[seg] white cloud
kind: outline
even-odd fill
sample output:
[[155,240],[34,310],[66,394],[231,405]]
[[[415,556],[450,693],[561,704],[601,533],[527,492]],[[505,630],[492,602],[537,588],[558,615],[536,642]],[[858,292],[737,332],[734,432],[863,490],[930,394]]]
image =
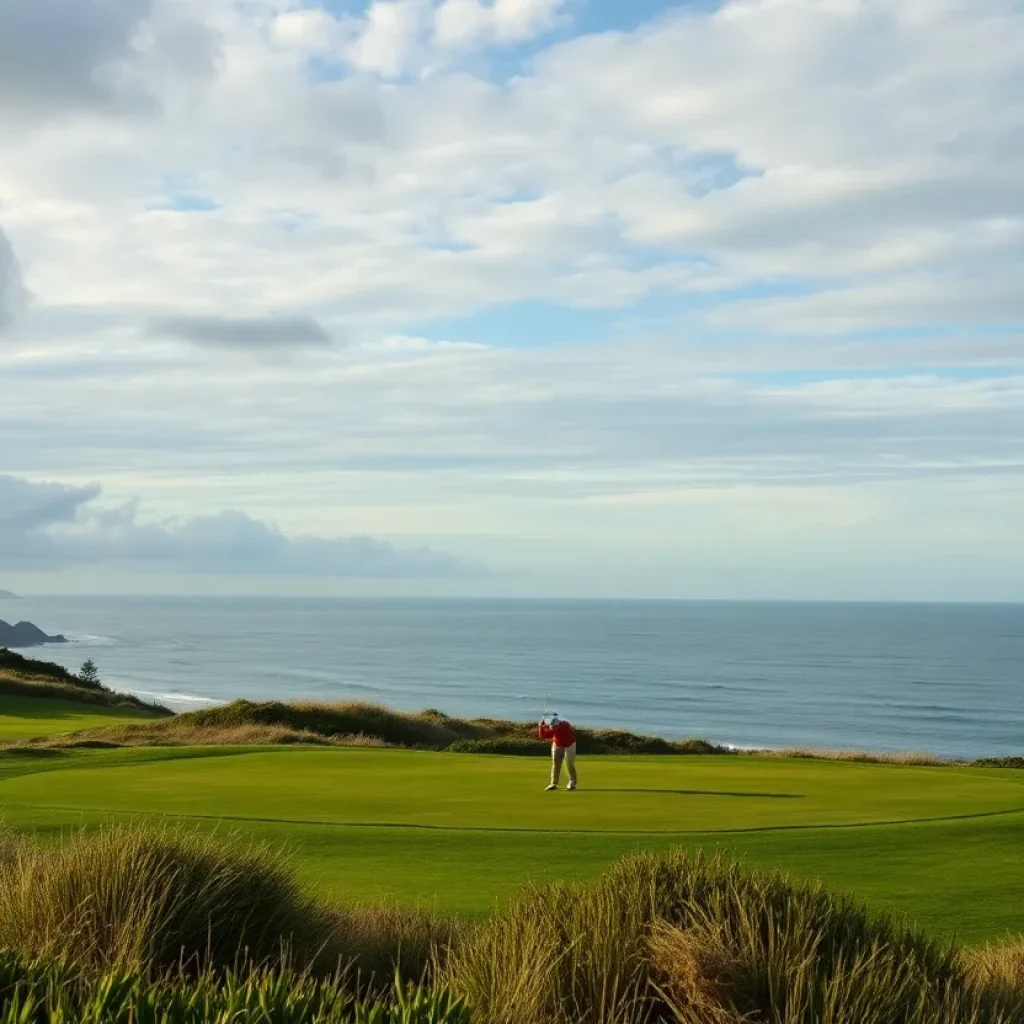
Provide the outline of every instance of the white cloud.
[[282,46],[314,51],[329,49],[338,32],[339,23],[324,10],[319,8],[288,10],[277,15],[272,22],[271,34],[274,42]]
[[369,537],[290,536],[237,510],[200,515],[178,520],[153,521],[141,517],[136,501],[112,507],[95,504],[101,493],[98,486],[74,487],[53,483],[35,483],[15,477],[0,475],[0,569],[29,571],[58,570],[81,565],[143,569],[159,568],[211,574],[273,575],[403,579],[484,576],[485,569],[428,549],[401,550]]
[[435,15],[435,35],[441,46],[461,48],[492,43],[512,43],[528,40],[554,25],[565,6],[565,0],[494,0],[490,4],[477,0],[443,0]]
[[431,11],[428,0],[373,0],[366,12],[364,28],[349,50],[348,56],[354,67],[364,71],[376,72],[389,77],[397,76],[407,70],[419,48],[431,15]]
[[[727,509],[788,508],[770,495],[788,489],[822,522],[858,488],[885,488],[904,477],[934,496],[954,479],[1017,495],[1023,448],[1020,272],[1024,262],[1024,11],[1017,0],[741,0],[673,9],[636,30],[601,32],[543,47],[541,35],[569,11],[557,2],[379,0],[349,15],[273,0],[109,4],[46,0],[42,7],[0,5],[0,115],[7,143],[0,169],[3,225],[17,246],[18,264],[0,239],[0,306],[9,322],[0,349],[2,471],[70,480],[102,478],[118,502],[138,494],[185,522],[202,507],[240,507],[289,531],[323,535],[336,507],[351,509],[364,533],[384,522],[400,536],[574,537],[581,502],[589,509],[580,535],[676,542],[669,512],[648,520],[637,509],[677,508],[684,493],[716,491],[714,510],[693,526],[728,520]],[[209,341],[249,337],[263,313],[277,319],[258,339],[282,341],[282,322],[309,340],[344,338],[346,349],[306,344],[272,365],[222,357]],[[477,344],[439,345],[425,320],[491,313],[489,319],[450,332]],[[862,506],[919,515],[922,501],[897,492]],[[568,323],[579,344],[557,345],[565,320],[544,318],[549,306],[589,311]],[[144,328],[159,321],[202,343],[187,349]],[[530,39],[530,50],[501,54],[501,73],[489,70],[490,47]],[[584,323],[616,344],[586,344]],[[20,299],[22,276],[35,299],[24,317]]]

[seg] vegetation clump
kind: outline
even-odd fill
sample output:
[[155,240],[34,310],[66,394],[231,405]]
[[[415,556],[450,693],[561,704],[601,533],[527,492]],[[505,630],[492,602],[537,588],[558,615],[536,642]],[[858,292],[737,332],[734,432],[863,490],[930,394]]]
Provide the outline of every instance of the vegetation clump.
[[749,872],[733,861],[684,852],[628,857],[594,882],[529,887],[485,923],[459,923],[412,909],[336,907],[309,897],[280,855],[237,839],[131,827],[75,835],[46,850],[8,842],[0,858],[0,1024],[89,1024],[245,1022],[264,1024],[901,1024],[1010,1024],[1024,1013],[1024,957],[1020,941],[972,952],[933,942],[916,930],[815,885],[791,882],[779,873]]
[[1019,983],[992,985],[951,945],[940,945],[889,917],[870,914],[848,898],[833,895],[817,884],[794,884],[778,873],[748,872],[733,862],[679,851],[666,856],[640,855],[621,862],[597,882],[546,886],[527,890],[505,913],[484,924],[450,956],[443,977],[470,1002],[477,1024],[740,1024],[749,1020],[782,1024],[994,1024],[1018,1019],[1024,993]]
[[59,664],[28,658],[6,648],[0,648],[0,695],[55,700],[92,706],[140,711],[156,717],[173,715],[170,710],[132,695],[119,693],[104,686],[100,681],[95,665],[89,660],[83,667],[83,674],[75,675]]
[[230,965],[243,949],[258,962],[280,954],[283,940],[304,961],[320,950],[328,920],[297,882],[285,858],[266,847],[254,844],[220,841],[210,835],[170,828],[154,830],[119,826],[75,834],[51,849],[22,840],[9,840],[0,859],[0,949],[13,950],[30,959],[70,959],[81,967],[138,971],[167,969],[199,958],[205,967]]
[[197,977],[179,973],[155,978],[135,972],[108,970],[95,975],[83,974],[72,962],[29,961],[9,953],[0,953],[0,1024],[237,1024],[470,1024],[469,1010],[448,990],[425,985],[398,983],[391,993],[361,997],[353,993],[344,979],[324,978],[283,965],[204,973]]
[[[538,741],[532,724],[489,719],[459,719],[431,709],[420,713],[401,712],[381,705],[364,703],[260,702],[237,700],[224,705],[181,714],[161,722],[104,727],[62,737],[30,741],[33,745],[72,746],[101,742],[111,746],[188,746],[250,744],[367,745],[456,752],[549,756],[549,746]],[[615,730],[576,729],[580,751],[589,755],[624,754],[696,754],[723,753],[727,750],[701,740],[672,741]]]

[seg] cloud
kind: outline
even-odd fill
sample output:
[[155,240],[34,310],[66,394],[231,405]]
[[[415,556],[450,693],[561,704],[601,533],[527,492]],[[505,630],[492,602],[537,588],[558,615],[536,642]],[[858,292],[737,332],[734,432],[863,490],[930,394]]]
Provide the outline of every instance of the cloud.
[[96,499],[101,492],[97,486],[73,487],[55,483],[32,483],[12,476],[0,475],[0,535],[6,544],[11,544],[13,538],[20,537],[42,528],[74,522],[81,507]]
[[202,346],[259,351],[268,349],[327,346],[332,344],[331,336],[317,321],[309,317],[273,316],[250,318],[237,318],[195,315],[174,315],[155,318],[148,326],[150,336],[174,338]]
[[[178,53],[168,15],[223,40],[216,75],[192,74],[201,102],[183,103],[176,81],[136,62],[133,81],[158,104],[128,135],[114,107],[104,117],[38,133],[6,153],[0,183],[33,226],[33,288],[43,304],[168,309],[187,292],[201,309],[238,309],[256,293],[269,308],[293,308],[296,300],[356,332],[409,331],[425,321],[528,299],[569,306],[624,307],[647,297],[702,295],[697,326],[716,325],[743,288],[792,300],[792,307],[748,306],[743,325],[775,329],[784,312],[819,319],[830,295],[885,286],[888,274],[918,278],[899,304],[873,301],[857,322],[872,330],[928,322],[933,304],[1024,258],[1024,97],[1015,74],[1024,59],[1024,16],[1015,0],[930,4],[893,0],[864,4],[750,0],[675,8],[633,31],[592,33],[535,51],[513,76],[489,68],[473,47],[538,31],[562,10],[554,2],[379,0],[351,18],[312,8],[220,1],[155,7],[144,21],[153,45]],[[217,212],[196,216],[174,209],[173,180],[217,199]],[[853,321],[838,308],[834,324]]]
[[164,77],[165,81],[212,74],[219,55],[219,35],[190,15],[189,5],[160,0],[33,0],[0,4],[0,122],[37,124],[52,117],[87,110],[139,113],[153,110],[156,99],[147,79]]
[[435,31],[438,42],[443,46],[460,48],[494,42],[499,43],[521,42],[532,38],[554,25],[565,6],[565,0],[495,0],[490,5],[477,0],[444,0],[435,14]]
[[367,579],[454,579],[487,575],[483,567],[425,547],[400,549],[372,537],[290,536],[239,511],[230,511],[159,522],[144,520],[135,501],[108,508],[95,503],[102,493],[98,486],[72,487],[55,483],[38,483],[8,475],[0,476],[0,569],[56,570],[77,566],[163,569],[210,574],[270,575]]
[[26,295],[22,282],[19,263],[12,247],[4,232],[0,228],[0,332],[10,326],[23,309],[26,299]]
[[[664,498],[665,521],[622,513],[580,561],[602,562],[634,536],[669,545],[685,533],[669,517],[681,494],[714,487],[723,497],[708,519],[759,518],[765,488],[800,488],[798,499],[840,488],[839,508],[859,489],[909,481],[905,526],[937,500],[939,480],[981,480],[1017,516],[1024,491],[1024,311],[1019,283],[1024,262],[1024,11],[1019,0],[739,0],[675,5],[637,26],[637,5],[590,4],[587,34],[540,37],[580,7],[541,0],[376,0],[323,8],[277,0],[128,0],[121,6],[86,0],[68,13],[95,22],[80,56],[0,65],[12,92],[0,96],[6,143],[0,173],[5,221],[31,274],[34,310],[0,346],[0,468],[12,474],[102,478],[115,507],[137,493],[156,514],[188,523],[204,508],[242,508],[291,537],[329,535],[339,506],[358,533],[483,545],[484,558],[527,535],[546,535],[553,551],[585,532],[592,508],[640,509]],[[0,5],[0,49],[32,5]],[[276,311],[266,319],[184,315],[180,311]],[[272,352],[275,364],[229,358],[237,349]],[[981,500],[957,513],[964,528],[986,515]],[[303,358],[283,367],[280,353],[296,345]],[[29,72],[54,80],[30,89]],[[19,28],[24,47],[43,46]]]
[[[416,70],[423,70],[446,62],[447,51],[467,51],[494,45],[511,45],[532,39],[556,24],[567,0],[494,0],[488,3],[477,0],[444,0],[437,7],[429,0],[372,0],[365,12],[355,38],[341,49],[354,68],[392,78]],[[275,25],[277,38],[298,45],[311,46],[310,32],[316,26],[321,49],[325,39],[337,34],[337,23],[318,14],[290,12]]]
[[426,29],[430,22],[431,10],[426,0],[373,0],[366,12],[362,31],[349,49],[347,55],[354,68],[392,77],[406,71],[414,55],[420,50]]

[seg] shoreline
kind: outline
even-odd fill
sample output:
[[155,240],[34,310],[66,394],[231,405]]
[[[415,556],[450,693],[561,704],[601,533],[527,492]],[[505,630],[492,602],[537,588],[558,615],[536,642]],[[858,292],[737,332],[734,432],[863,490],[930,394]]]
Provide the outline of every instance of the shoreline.
[[[1024,719],[1010,673],[1020,647],[1017,626],[1008,633],[1002,616],[961,650],[976,647],[991,632],[1012,640],[993,648],[988,663],[973,665],[970,686],[963,685],[967,664],[935,658],[935,646],[903,643],[890,649],[884,630],[857,655],[844,631],[809,639],[790,630],[777,645],[758,616],[727,617],[748,632],[721,631],[720,616],[695,618],[683,612],[649,620],[647,613],[574,613],[564,623],[543,613],[483,612],[477,621],[441,611],[428,617],[370,611],[365,615],[236,614],[210,619],[177,613],[172,619],[72,607],[49,610],[48,626],[65,628],[70,644],[33,648],[35,656],[52,657],[70,667],[93,657],[108,686],[169,707],[176,713],[222,706],[242,696],[250,700],[373,701],[410,712],[433,705],[463,716],[534,720],[541,715],[543,692],[558,693],[554,706],[575,722],[674,739],[696,734],[736,752],[812,749],[828,757],[853,752],[879,758],[964,762],[1023,754]],[[880,627],[873,617],[865,639],[871,640]]]

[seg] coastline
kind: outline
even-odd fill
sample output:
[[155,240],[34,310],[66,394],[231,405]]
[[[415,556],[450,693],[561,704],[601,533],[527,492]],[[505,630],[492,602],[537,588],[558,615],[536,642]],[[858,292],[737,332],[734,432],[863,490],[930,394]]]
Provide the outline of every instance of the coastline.
[[571,720],[674,739],[697,735],[738,748],[862,750],[885,756],[923,750],[950,761],[1020,755],[1024,723],[1019,667],[1024,666],[1024,609],[1008,606],[809,606],[702,603],[292,600],[32,598],[22,614],[73,642],[44,650],[73,669],[90,657],[111,686],[146,696],[158,695],[180,712],[243,698],[258,700],[370,701],[408,710],[434,706],[464,717],[492,716],[522,721],[540,718],[547,702]]

